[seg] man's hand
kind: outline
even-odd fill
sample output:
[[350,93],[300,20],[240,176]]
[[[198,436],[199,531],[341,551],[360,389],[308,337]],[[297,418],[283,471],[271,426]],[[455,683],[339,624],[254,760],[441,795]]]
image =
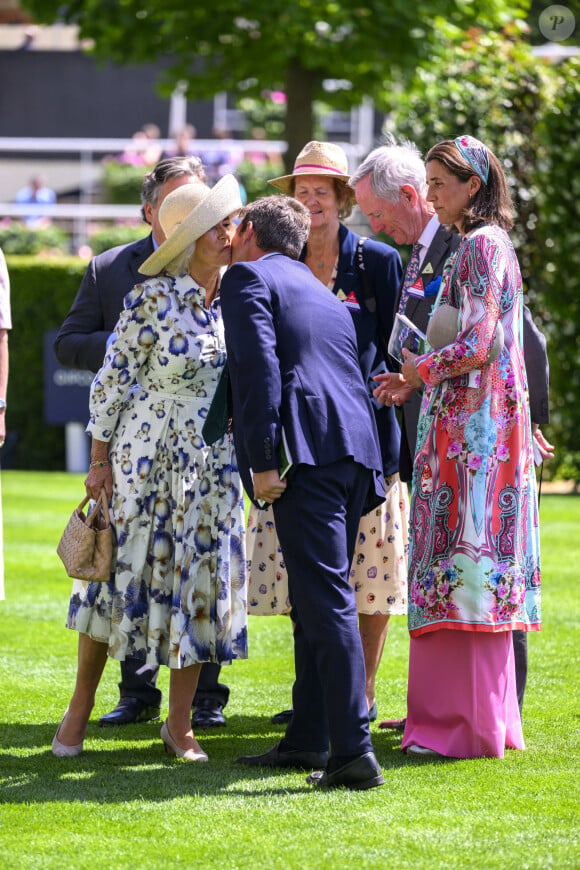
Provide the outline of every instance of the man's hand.
[[281,480],[277,469],[254,473],[253,478],[254,497],[258,501],[263,501],[270,504],[282,495],[286,488],[288,482],[284,479]]
[[423,386],[423,382],[416,368],[415,362],[417,355],[411,352],[406,348],[402,348],[402,354],[405,360],[401,368],[402,374],[407,385],[415,389],[419,389]]
[[532,432],[535,446],[543,460],[554,458],[554,446],[548,442],[543,435],[539,427],[539,424],[532,424]]
[[393,373],[387,373],[374,376],[374,379],[379,385],[373,392],[374,396],[380,404],[384,404],[388,407],[395,405],[400,407],[416,390],[406,383],[402,375]]

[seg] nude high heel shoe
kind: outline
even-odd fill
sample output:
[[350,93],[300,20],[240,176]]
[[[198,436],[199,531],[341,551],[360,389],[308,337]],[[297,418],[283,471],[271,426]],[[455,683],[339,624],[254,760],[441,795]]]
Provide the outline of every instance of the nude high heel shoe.
[[84,741],[76,745],[66,745],[61,743],[58,738],[59,733],[68,713],[68,709],[67,709],[52,741],[52,755],[59,757],[73,757],[82,753]]
[[185,760],[195,762],[208,762],[208,755],[200,749],[199,753],[192,749],[184,750],[174,741],[170,733],[166,721],[162,726],[160,734],[165,746],[166,753],[182,758]]

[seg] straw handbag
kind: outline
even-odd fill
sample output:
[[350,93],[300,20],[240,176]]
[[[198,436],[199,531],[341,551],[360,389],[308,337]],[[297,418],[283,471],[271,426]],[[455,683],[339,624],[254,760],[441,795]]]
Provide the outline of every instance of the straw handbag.
[[84,514],[83,509],[90,499],[87,495],[74,511],[63,533],[56,551],[63,563],[67,573],[70,577],[89,582],[100,582],[109,580],[112,565],[114,545],[114,533],[110,521],[106,494],[103,488],[88,517]]

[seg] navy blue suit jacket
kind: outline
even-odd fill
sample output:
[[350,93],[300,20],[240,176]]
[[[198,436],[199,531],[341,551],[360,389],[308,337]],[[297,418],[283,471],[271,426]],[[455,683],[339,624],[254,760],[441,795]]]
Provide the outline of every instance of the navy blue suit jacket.
[[72,306],[57,335],[54,347],[57,358],[61,364],[69,367],[97,372],[103,363],[107,339],[115,327],[122,309],[125,295],[137,284],[146,279],[138,270],[147,257],[153,252],[153,243],[151,234],[136,242],[107,250],[93,258],[87,268]]
[[392,475],[398,471],[399,463],[400,429],[394,408],[378,404],[372,394],[377,385],[373,379],[374,375],[385,372],[389,367],[379,337],[380,330],[387,340],[392,330],[395,300],[402,277],[402,266],[400,256],[394,248],[386,244],[369,239],[364,241],[363,258],[369,286],[376,305],[376,314],[371,313],[366,304],[364,291],[356,261],[357,244],[360,237],[341,224],[339,232],[339,249],[338,270],[333,292],[338,295],[341,291],[347,298],[353,293],[357,302],[344,302],[352,316],[356,331],[359,359],[367,389],[373,408],[379,436],[384,475]]
[[359,364],[354,326],[348,310],[316,279],[305,265],[278,253],[257,261],[233,265],[224,275],[220,290],[232,391],[234,436],[239,467],[246,490],[253,497],[251,474],[277,468],[282,426],[294,462],[314,466],[327,465],[347,457],[374,471],[378,488],[368,500],[366,510],[382,501],[382,465],[374,417]]

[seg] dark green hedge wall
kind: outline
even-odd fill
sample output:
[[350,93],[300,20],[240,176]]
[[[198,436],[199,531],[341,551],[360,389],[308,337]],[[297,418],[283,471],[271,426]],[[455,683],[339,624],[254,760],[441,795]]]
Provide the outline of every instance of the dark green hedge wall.
[[59,328],[71,305],[87,265],[85,261],[75,258],[56,259],[14,256],[6,256],[10,279],[13,328],[9,338],[9,379],[7,397],[7,426],[8,436],[3,458],[3,466],[24,469],[65,470],[65,444],[64,427],[47,424],[44,419],[43,370],[43,349],[44,335],[47,330]]

